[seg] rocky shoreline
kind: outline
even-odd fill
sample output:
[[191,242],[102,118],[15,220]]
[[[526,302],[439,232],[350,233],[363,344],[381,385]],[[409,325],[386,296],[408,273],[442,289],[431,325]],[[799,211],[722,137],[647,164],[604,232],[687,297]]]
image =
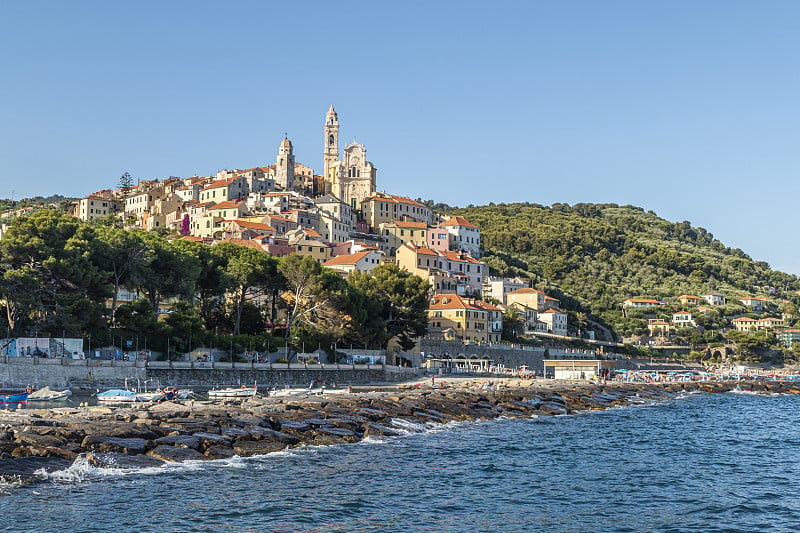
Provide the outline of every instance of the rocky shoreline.
[[437,389],[422,383],[377,387],[374,391],[309,397],[259,398],[224,403],[203,401],[173,402],[114,408],[106,407],[34,409],[0,412],[0,482],[7,484],[25,484],[45,480],[48,476],[40,474],[66,469],[80,457],[97,467],[134,468],[158,466],[164,463],[258,455],[306,445],[330,445],[357,442],[368,437],[392,437],[430,424],[521,417],[564,415],[584,411],[670,400],[685,392],[723,393],[736,389],[757,393],[800,394],[800,383],[706,382],[654,383],[615,383],[601,384],[506,380],[487,390],[485,381],[461,380]]

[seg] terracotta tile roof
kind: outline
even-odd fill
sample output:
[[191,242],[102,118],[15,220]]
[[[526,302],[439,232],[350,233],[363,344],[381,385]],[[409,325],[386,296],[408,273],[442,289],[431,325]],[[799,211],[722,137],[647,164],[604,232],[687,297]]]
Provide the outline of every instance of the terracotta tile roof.
[[460,216],[454,216],[439,224],[440,227],[451,226],[462,226],[474,228],[479,229],[478,227],[472,224],[462,217]]
[[311,228],[303,228],[303,232],[308,236],[311,237],[320,238],[323,236],[315,230]]
[[241,205],[243,203],[230,200],[214,205],[216,206],[209,208],[211,210],[224,209],[228,209],[235,208]]
[[677,298],[681,299],[699,299],[699,297],[690,295],[682,295]]
[[237,245],[254,249],[263,252],[264,248],[257,242],[251,239],[247,239],[229,238],[230,239],[225,239],[219,242],[224,242],[231,243]]
[[248,221],[244,220],[238,219],[234,221],[238,226],[245,228],[257,230],[271,231],[275,231],[273,227],[267,224]]
[[564,312],[553,308],[549,308],[544,311],[543,311],[539,314],[552,314],[554,313],[565,314]]
[[407,197],[398,196],[385,193],[376,193],[372,196],[366,200],[368,201],[385,201],[393,203],[405,203],[413,205],[427,209],[427,207]]
[[480,264],[480,261],[476,260],[470,256],[459,252],[447,251],[443,251],[439,253],[446,258],[451,261],[458,261],[476,264]]
[[407,243],[403,246],[413,251],[419,255],[426,255],[439,256],[438,252],[425,247],[421,247],[417,246],[412,243]]
[[512,291],[510,291],[506,294],[544,294],[543,292],[532,288],[522,288]]
[[740,317],[733,319],[732,322],[756,322],[756,320],[748,317]]
[[635,303],[649,303],[660,304],[659,300],[652,299],[634,298],[630,298],[625,301],[627,301]]
[[226,179],[217,180],[212,182],[205,186],[203,190],[205,190],[222,187],[227,187],[233,180],[233,178],[224,178]]
[[661,320],[655,320],[651,322],[649,322],[648,326],[653,325],[669,325],[668,322]]
[[333,258],[323,263],[323,266],[348,265],[355,265],[362,259],[372,252],[366,251],[347,255],[340,255]]
[[501,311],[501,309],[487,302],[480,300],[476,300],[475,302],[475,306],[488,311]]
[[400,228],[423,229],[427,229],[428,225],[424,222],[413,222],[399,221],[395,221],[390,223]]
[[195,236],[190,235],[186,235],[181,237],[177,240],[181,240],[195,242],[202,242],[203,238]]
[[434,295],[431,300],[434,302],[429,305],[429,310],[446,310],[465,309],[479,311],[484,311],[486,310],[476,306],[468,300],[455,294],[444,294],[440,295]]

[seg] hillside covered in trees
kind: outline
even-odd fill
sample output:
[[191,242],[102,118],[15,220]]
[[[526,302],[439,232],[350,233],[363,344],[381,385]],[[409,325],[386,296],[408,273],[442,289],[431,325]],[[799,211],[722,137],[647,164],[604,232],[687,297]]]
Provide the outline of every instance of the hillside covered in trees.
[[[393,264],[380,265],[368,273],[354,273],[346,280],[308,255],[294,254],[278,260],[258,250],[229,243],[208,246],[198,242],[166,238],[157,234],[120,228],[113,216],[85,222],[54,209],[41,209],[28,216],[14,219],[0,241],[0,331],[6,336],[55,337],[83,337],[94,346],[116,345],[123,339],[148,339],[151,350],[185,353],[198,346],[225,346],[235,353],[254,346],[257,350],[285,344],[333,349],[347,345],[384,349],[392,338],[404,349],[412,348],[415,338],[427,332],[428,283]],[[136,300],[121,301],[122,292],[140,294]]]
[[526,203],[515,203],[453,209],[449,214],[460,215],[480,227],[484,257],[494,275],[517,276],[530,279],[535,287],[559,298],[566,309],[590,313],[614,327],[620,315],[620,305],[627,298],[638,297],[654,298],[676,303],[678,295],[718,292],[727,296],[729,302],[748,295],[764,295],[779,299],[796,299],[800,283],[796,276],[772,270],[766,262],[753,261],[743,250],[728,248],[705,229],[692,226],[689,222],[671,222],[639,207],[610,204],[556,204],[549,206]]

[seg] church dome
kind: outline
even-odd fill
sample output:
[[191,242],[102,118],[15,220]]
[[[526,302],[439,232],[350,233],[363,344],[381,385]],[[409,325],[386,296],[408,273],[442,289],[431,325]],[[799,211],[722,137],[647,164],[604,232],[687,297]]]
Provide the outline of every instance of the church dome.
[[292,144],[290,140],[288,138],[284,138],[280,146],[282,148],[292,148]]

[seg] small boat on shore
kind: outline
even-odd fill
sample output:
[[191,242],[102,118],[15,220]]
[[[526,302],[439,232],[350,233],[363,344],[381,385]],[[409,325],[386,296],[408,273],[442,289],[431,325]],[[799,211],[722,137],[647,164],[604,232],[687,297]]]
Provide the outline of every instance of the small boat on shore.
[[46,386],[28,394],[28,401],[41,401],[45,402],[65,400],[72,396],[72,392],[69,388],[62,391],[53,390]]
[[96,396],[99,403],[110,404],[133,403],[137,401],[137,394],[135,391],[123,389],[111,389],[106,391],[97,393]]
[[23,393],[11,395],[0,396],[0,404],[17,405],[27,405],[29,393],[23,391]]
[[250,388],[243,385],[239,388],[229,388],[209,390],[208,395],[209,399],[224,399],[247,398],[254,397],[257,393],[257,384]]

